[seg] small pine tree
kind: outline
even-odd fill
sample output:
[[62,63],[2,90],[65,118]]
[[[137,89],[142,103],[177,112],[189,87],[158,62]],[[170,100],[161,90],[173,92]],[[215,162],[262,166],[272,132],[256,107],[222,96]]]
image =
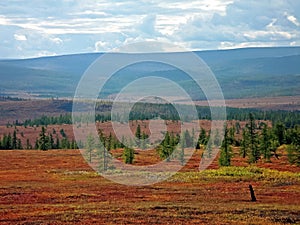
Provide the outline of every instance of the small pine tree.
[[268,163],[270,160],[271,155],[270,146],[270,137],[268,128],[266,124],[263,124],[262,126],[262,130],[259,141],[260,145],[259,148],[261,153],[262,153],[264,160],[266,160]]
[[87,137],[86,144],[85,149],[86,147],[86,153],[88,160],[89,163],[93,162],[92,161],[92,153],[95,147],[95,140],[92,134],[89,134]]
[[21,139],[17,139],[17,149],[21,150],[22,148],[23,150]]
[[250,119],[247,129],[248,127],[249,135],[250,154],[249,163],[257,163],[260,157],[260,153],[258,145],[257,135],[256,130],[256,123],[252,113],[250,113],[249,116],[249,121]]
[[242,137],[240,149],[240,155],[244,158],[246,158],[247,154],[248,156],[249,142],[249,134],[247,129],[243,129],[242,133]]
[[12,140],[12,149],[17,149],[17,137],[16,132],[17,134],[16,130],[14,130]]
[[44,151],[49,149],[49,138],[46,134],[46,130],[44,126],[43,125],[39,136],[38,143],[38,149],[42,150]]
[[142,137],[141,128],[139,124],[138,125],[136,129],[135,135],[136,139],[136,143],[137,147],[140,147],[141,145],[141,139]]
[[50,149],[55,149],[54,140],[52,134],[50,134],[49,137],[49,145]]
[[219,161],[219,165],[222,166],[230,166],[231,164],[232,152],[231,147],[229,142],[230,142],[228,135],[228,130],[225,126],[224,137],[221,148],[220,156]]
[[123,154],[123,158],[125,163],[128,164],[132,164],[134,159],[134,150],[131,148],[125,147]]
[[31,146],[30,142],[28,138],[26,141],[26,148],[27,150],[32,149],[32,144]]
[[180,149],[179,156],[179,160],[182,166],[183,164],[184,166],[185,160],[185,149],[184,149],[186,145],[185,142],[185,138],[182,138],[181,136],[180,141]]

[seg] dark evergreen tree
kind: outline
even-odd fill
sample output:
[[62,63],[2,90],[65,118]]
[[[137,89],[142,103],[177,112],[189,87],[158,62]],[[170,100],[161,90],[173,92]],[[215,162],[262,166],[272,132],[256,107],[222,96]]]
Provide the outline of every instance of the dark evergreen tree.
[[14,130],[12,140],[12,144],[11,148],[13,149],[17,149],[17,134],[16,130]]
[[265,161],[270,162],[271,154],[271,148],[270,137],[271,139],[269,132],[270,134],[269,128],[268,130],[267,124],[263,124],[262,127],[262,129],[259,141],[260,145],[259,148],[261,153],[262,153],[264,160],[267,160]]
[[224,138],[222,142],[220,154],[219,161],[219,165],[222,166],[229,166],[231,165],[232,151],[230,144],[230,140],[228,134],[228,129],[225,125],[224,134]]
[[17,139],[17,145],[16,149],[20,149],[19,150],[23,149],[21,139]]
[[142,137],[141,128],[139,124],[138,125],[136,129],[135,135],[136,139],[136,144],[139,148],[141,145],[141,139]]
[[248,128],[249,136],[250,151],[250,155],[249,162],[251,163],[255,163],[259,160],[260,156],[260,152],[259,152],[257,136],[256,127],[256,123],[252,113],[250,113],[249,116],[249,123],[247,127]]
[[44,126],[43,125],[39,136],[38,143],[38,149],[42,150],[44,151],[49,149],[49,138],[46,134],[46,130]]
[[26,141],[26,149],[28,150],[32,149],[32,144],[31,146],[30,142],[28,138]]
[[276,123],[274,131],[274,133],[276,136],[279,143],[279,145],[281,145],[285,143],[285,127],[283,123],[279,122],[277,123]]
[[125,163],[128,164],[132,164],[134,160],[134,150],[131,148],[125,147],[124,151],[123,152],[123,158]]
[[240,154],[243,158],[247,158],[245,157],[248,156],[249,146],[249,133],[247,129],[245,128],[244,130],[243,128],[242,137],[240,149]]

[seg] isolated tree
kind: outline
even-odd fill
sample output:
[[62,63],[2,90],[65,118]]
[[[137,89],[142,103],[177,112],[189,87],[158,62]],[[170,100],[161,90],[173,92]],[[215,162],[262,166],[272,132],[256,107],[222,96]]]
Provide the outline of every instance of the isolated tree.
[[49,137],[49,145],[50,149],[55,149],[54,139],[53,138],[52,134],[50,134]]
[[219,165],[222,166],[229,166],[231,165],[232,151],[230,144],[230,140],[228,134],[229,133],[227,127],[225,127],[224,134],[224,138],[222,142],[220,154],[219,161]]
[[249,116],[249,123],[247,127],[248,128],[249,136],[250,154],[249,162],[251,163],[255,163],[259,160],[260,156],[260,154],[257,141],[256,124],[255,120],[252,113],[250,113]]
[[207,139],[206,132],[202,127],[201,129],[197,143],[196,148],[196,149],[200,149],[201,145],[203,146],[207,144]]
[[70,142],[69,141],[66,137],[62,139],[61,142],[61,149],[70,149]]
[[180,149],[179,156],[179,160],[182,166],[183,164],[184,166],[185,160],[185,148],[186,144],[185,142],[185,138],[181,137],[180,140]]
[[268,161],[268,162],[270,161],[271,153],[271,147],[269,131],[266,123],[262,125],[262,130],[259,141],[260,145],[259,144],[259,149],[263,156],[264,160]]
[[274,134],[275,134],[279,143],[279,145],[280,145],[284,144],[285,140],[285,128],[284,124],[280,122],[281,123],[276,123],[274,130]]
[[26,149],[29,149],[27,150],[32,149],[32,144],[31,146],[30,142],[28,138],[26,141]]
[[95,147],[95,140],[92,134],[90,134],[87,136],[86,143],[86,147],[85,145],[86,151],[86,153],[88,158],[88,162],[91,163],[92,161],[92,153]]
[[148,142],[147,141],[148,135],[144,132],[142,132],[141,143],[141,147],[143,150],[146,149]]
[[245,129],[247,128],[243,129],[242,133],[242,137],[240,149],[240,155],[244,158],[246,158],[247,154],[248,156],[249,142],[249,134],[247,129]]
[[67,137],[67,136],[64,130],[65,129],[60,129],[60,133],[64,139],[65,138]]
[[61,148],[60,141],[57,135],[56,140],[56,141],[54,149],[60,149]]
[[98,165],[99,171],[107,171],[108,167],[108,162],[109,154],[107,150],[104,145],[104,142],[102,142],[102,138],[99,137],[99,140],[96,145],[97,152],[99,160],[99,167]]
[[174,138],[173,136],[172,138],[170,134],[167,130],[164,140],[162,142],[156,149],[159,154],[160,158],[164,159],[168,162],[170,161],[170,157],[174,149],[174,147],[171,143],[175,141],[170,140]]
[[46,134],[46,130],[44,126],[42,126],[41,133],[40,131],[38,142],[38,149],[39,149],[44,151],[49,149],[49,138]]
[[128,164],[132,164],[134,159],[134,149],[127,147],[126,146],[123,152],[123,158],[125,163]]
[[14,130],[12,140],[12,149],[17,149],[17,143],[18,139],[17,141],[17,135],[15,134],[17,134],[16,130]]
[[21,139],[17,139],[17,147],[16,148],[20,150],[23,149]]
[[136,129],[135,135],[136,139],[136,144],[139,148],[141,144],[141,140],[142,136],[140,124],[139,123]]

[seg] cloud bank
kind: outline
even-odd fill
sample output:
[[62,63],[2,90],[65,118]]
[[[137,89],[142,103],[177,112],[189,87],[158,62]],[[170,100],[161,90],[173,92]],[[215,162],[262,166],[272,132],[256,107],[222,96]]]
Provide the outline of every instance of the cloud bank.
[[97,1],[91,0],[34,0],[30,1],[20,0],[12,0],[8,2],[0,2],[0,58],[20,58],[98,51],[102,52],[111,51],[126,44],[146,40],[170,42],[177,44],[189,50],[220,49],[243,47],[264,46],[291,46],[300,45],[300,1],[294,0],[256,0],[252,1],[240,0],[193,0],[189,1],[177,0],[142,0],[138,1],[130,0],[101,0]]

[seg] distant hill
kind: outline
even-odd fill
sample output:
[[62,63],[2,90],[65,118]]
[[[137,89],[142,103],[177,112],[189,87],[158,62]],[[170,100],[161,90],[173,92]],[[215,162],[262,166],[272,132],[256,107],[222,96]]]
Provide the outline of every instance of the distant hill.
[[[240,98],[261,97],[284,96],[293,96],[300,95],[300,47],[276,47],[272,48],[251,48],[228,50],[200,51],[195,53],[203,59],[215,74],[226,98]],[[1,79],[0,88],[0,95],[21,96],[28,93],[30,96],[47,97],[73,97],[77,85],[84,72],[92,62],[102,55],[101,53],[93,53],[91,54],[83,54],[49,57],[30,59],[0,60],[0,75]],[[200,92],[195,91],[196,89],[193,83],[186,74],[169,66],[161,64],[145,63],[132,67],[128,67],[116,73],[105,87],[104,96],[111,95],[117,93],[123,86],[139,77],[151,75],[166,77],[175,81],[187,89],[190,94],[196,99],[203,99],[204,95]],[[171,53],[174,54],[185,54],[183,53]]]

